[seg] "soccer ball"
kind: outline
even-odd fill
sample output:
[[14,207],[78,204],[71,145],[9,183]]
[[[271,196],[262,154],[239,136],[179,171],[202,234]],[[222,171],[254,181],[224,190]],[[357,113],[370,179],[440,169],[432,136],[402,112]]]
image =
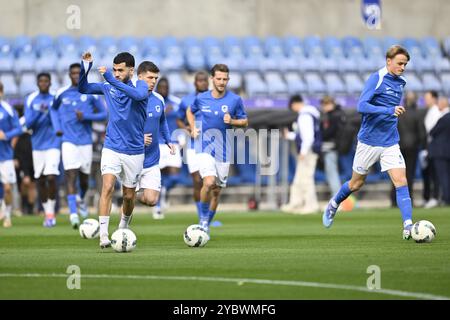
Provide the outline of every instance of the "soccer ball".
[[422,220],[417,222],[416,222],[413,226],[411,230],[411,235],[412,237],[417,243],[430,242],[435,238],[436,233],[436,229],[432,223],[426,220]]
[[129,229],[118,229],[112,234],[111,239],[111,244],[113,249],[117,252],[131,252],[136,247],[136,243],[137,239],[135,234],[134,233],[134,232]]
[[198,224],[194,224],[194,225],[189,226],[184,233],[184,242],[190,247],[202,247],[206,245],[210,238],[205,229],[199,225]]
[[91,219],[91,218],[83,221],[83,222],[79,227],[79,232],[81,237],[87,239],[91,239],[98,238],[99,234],[99,222],[95,219]]

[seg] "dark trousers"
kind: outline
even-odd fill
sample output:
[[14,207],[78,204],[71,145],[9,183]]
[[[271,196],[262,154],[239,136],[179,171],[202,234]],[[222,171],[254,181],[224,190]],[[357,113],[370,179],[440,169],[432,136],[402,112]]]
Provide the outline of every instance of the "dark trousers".
[[423,184],[423,197],[426,202],[432,198],[439,199],[440,193],[438,179],[438,173],[435,168],[434,160],[429,158],[428,161],[428,166],[422,170]]
[[[401,152],[405,160],[406,170],[406,176],[408,184],[408,187],[412,203],[413,203],[413,186],[416,168],[418,155],[418,150],[414,148],[415,149],[401,149]],[[392,183],[391,194],[391,203],[392,207],[397,207],[396,196],[396,192],[395,187]]]
[[438,173],[437,177],[438,175],[439,186],[442,192],[442,198],[443,202],[447,205],[450,205],[450,159],[441,158],[437,158],[433,160],[436,171]]

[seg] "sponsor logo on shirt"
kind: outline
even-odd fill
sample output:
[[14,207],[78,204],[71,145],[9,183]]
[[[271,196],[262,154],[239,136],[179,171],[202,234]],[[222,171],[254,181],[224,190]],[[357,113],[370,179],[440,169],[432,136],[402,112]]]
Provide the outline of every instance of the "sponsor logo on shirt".
[[202,112],[213,112],[210,110],[210,106],[202,106]]

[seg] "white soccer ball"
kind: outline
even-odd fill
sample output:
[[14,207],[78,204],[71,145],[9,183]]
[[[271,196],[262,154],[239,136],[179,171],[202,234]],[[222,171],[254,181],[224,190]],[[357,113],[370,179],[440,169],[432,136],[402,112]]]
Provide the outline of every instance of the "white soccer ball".
[[112,234],[111,239],[111,245],[113,249],[117,252],[130,252],[135,249],[137,240],[136,236],[132,230],[128,229],[118,229]]
[[188,227],[184,233],[184,242],[190,247],[202,247],[206,245],[210,238],[205,229],[201,226],[197,224]]
[[91,239],[98,238],[99,234],[99,222],[95,219],[88,218],[90,219],[85,219],[81,225],[79,227],[79,232],[81,237],[87,239]]
[[411,230],[411,235],[412,237],[417,243],[430,242],[435,238],[436,234],[436,229],[433,224],[429,221],[425,220],[421,220],[421,221],[416,222],[413,226]]

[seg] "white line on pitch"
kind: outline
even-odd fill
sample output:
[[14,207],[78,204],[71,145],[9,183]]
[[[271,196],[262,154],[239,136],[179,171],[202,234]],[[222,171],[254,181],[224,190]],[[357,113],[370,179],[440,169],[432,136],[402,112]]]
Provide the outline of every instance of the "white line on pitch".
[[[390,289],[368,289],[367,287],[326,283],[310,282],[299,281],[279,280],[258,279],[238,278],[208,277],[186,276],[169,276],[147,275],[119,275],[97,274],[81,274],[81,278],[104,279],[121,279],[144,280],[167,280],[190,281],[223,282],[236,283],[240,285],[247,283],[255,284],[288,286],[305,287],[323,288],[356,291],[396,296],[430,300],[449,300],[450,297],[434,295],[425,293],[410,292]],[[49,274],[29,273],[24,274],[8,273],[0,273],[0,278],[15,278],[67,278],[71,274],[59,274],[53,273]]]

